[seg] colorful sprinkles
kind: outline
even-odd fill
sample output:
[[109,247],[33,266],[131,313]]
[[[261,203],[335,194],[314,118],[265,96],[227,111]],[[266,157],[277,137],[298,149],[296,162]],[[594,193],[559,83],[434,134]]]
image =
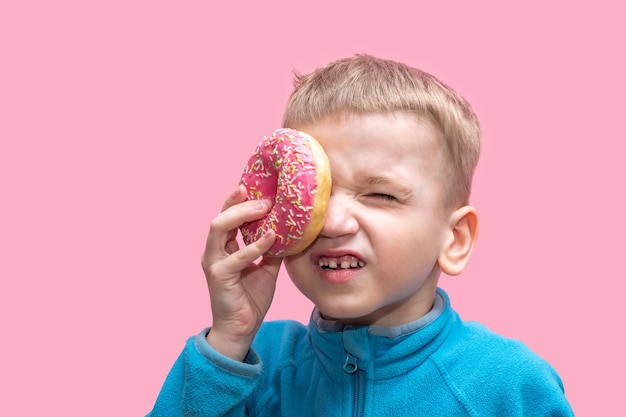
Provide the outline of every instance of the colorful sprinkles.
[[275,256],[279,256],[301,239],[311,219],[314,197],[317,187],[315,162],[308,137],[293,129],[278,129],[270,136],[263,139],[254,152],[244,170],[241,181],[248,191],[248,199],[273,198],[274,206],[264,219],[244,224],[240,228],[244,242],[249,244],[257,240],[270,228],[276,232],[277,239],[268,253]]

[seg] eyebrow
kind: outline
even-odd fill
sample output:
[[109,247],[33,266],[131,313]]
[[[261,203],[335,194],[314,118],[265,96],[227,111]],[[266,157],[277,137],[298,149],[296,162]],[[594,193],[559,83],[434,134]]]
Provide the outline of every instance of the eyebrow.
[[381,185],[384,186],[390,186],[396,191],[404,195],[408,195],[412,193],[412,188],[408,182],[402,179],[393,178],[389,177],[377,176],[366,176],[363,181],[368,187],[373,187]]

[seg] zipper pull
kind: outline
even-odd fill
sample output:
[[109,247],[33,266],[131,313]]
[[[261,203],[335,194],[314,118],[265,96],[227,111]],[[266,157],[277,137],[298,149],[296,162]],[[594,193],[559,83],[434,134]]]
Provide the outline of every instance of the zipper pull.
[[343,366],[343,370],[347,373],[349,374],[353,374],[358,370],[357,357],[356,357],[349,353],[347,353],[347,356]]

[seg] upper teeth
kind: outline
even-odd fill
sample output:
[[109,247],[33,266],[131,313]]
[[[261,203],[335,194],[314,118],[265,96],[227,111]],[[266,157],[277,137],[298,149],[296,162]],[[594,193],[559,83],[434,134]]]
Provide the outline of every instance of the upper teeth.
[[364,267],[365,263],[352,256],[347,256],[340,258],[320,258],[318,262],[319,266],[323,268],[336,269],[347,269],[351,268]]

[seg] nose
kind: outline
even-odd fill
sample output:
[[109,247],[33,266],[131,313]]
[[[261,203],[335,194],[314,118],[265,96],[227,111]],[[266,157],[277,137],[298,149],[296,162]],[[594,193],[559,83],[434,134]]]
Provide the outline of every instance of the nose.
[[357,220],[354,215],[352,206],[350,203],[350,197],[332,192],[329,201],[327,209],[326,216],[320,235],[324,237],[330,237],[330,238],[353,234],[358,231],[359,225]]

